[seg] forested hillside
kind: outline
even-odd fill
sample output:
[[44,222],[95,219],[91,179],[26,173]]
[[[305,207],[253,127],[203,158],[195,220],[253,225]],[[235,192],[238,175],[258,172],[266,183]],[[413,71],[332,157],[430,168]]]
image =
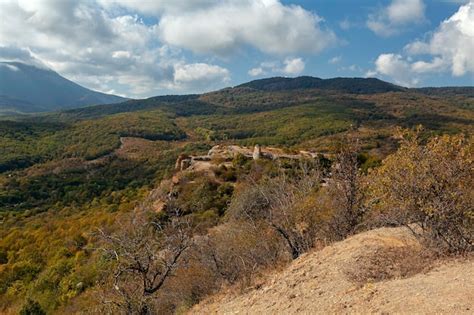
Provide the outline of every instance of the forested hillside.
[[[380,226],[389,223],[371,220],[392,205],[409,209],[411,205],[401,205],[397,192],[376,190],[390,182],[393,187],[400,178],[391,178],[391,173],[401,175],[398,165],[416,168],[416,161],[424,161],[425,173],[440,176],[412,188],[414,192],[443,178],[447,183],[435,189],[468,189],[472,163],[472,135],[474,123],[474,98],[470,89],[406,89],[374,79],[341,79],[325,80],[303,77],[296,80],[277,78],[252,82],[236,87],[200,95],[166,96],[88,107],[33,116],[12,116],[1,118],[0,131],[0,312],[14,313],[25,307],[39,307],[51,313],[100,312],[103,305],[112,313],[123,311],[122,305],[128,303],[138,312],[144,305],[166,313],[185,310],[223,285],[239,283],[244,286],[262,270],[285,264],[302,253],[323,243],[341,239],[372,224]],[[339,222],[337,209],[345,208],[328,200],[341,192],[321,187],[335,171],[334,166],[347,161],[354,163],[357,178],[381,183],[366,189],[362,195],[371,194],[375,197],[393,195],[385,204],[364,206],[370,214],[353,222]],[[198,170],[181,173],[174,168],[178,157],[202,155],[217,144],[228,145],[276,147],[290,154],[301,151],[312,151],[319,157],[307,162],[311,171],[296,161],[256,161],[240,156],[228,161],[216,159],[211,161],[212,170]],[[129,261],[115,261],[113,250],[123,254],[130,250],[146,260],[147,250],[165,253],[164,261],[147,260],[156,273],[143,275],[152,278],[143,296],[135,292],[143,289],[136,279],[143,270],[132,273],[122,272],[119,285],[131,283],[118,293],[111,289],[117,271],[136,267]],[[277,222],[269,222],[264,211],[278,211],[278,201],[298,211],[279,232]],[[463,196],[459,197],[462,230],[472,228],[472,212]],[[450,234],[456,243],[445,244],[451,250],[472,250],[472,230],[464,241]],[[441,169],[434,168],[436,163],[447,163],[462,185],[457,187]],[[276,195],[280,193],[288,199],[264,202],[258,191]],[[238,265],[225,246],[238,252],[245,265]],[[184,257],[189,264],[175,265],[167,271],[161,268]],[[414,217],[396,218],[390,224],[405,224]],[[419,216],[437,208],[438,204],[420,208]],[[140,240],[154,240],[143,253]],[[252,221],[238,226],[246,214],[254,216]],[[399,128],[413,130],[422,125],[415,137],[413,132],[400,133]],[[104,300],[116,301],[115,306],[101,304]],[[432,140],[441,135],[448,135],[439,142]],[[261,214],[246,213],[261,208]],[[316,225],[334,232],[324,233]],[[415,164],[402,164],[411,158]],[[266,235],[254,234],[260,228]],[[285,230],[293,231],[281,238]],[[168,278],[169,271],[178,276]],[[394,155],[402,142],[402,150]]]

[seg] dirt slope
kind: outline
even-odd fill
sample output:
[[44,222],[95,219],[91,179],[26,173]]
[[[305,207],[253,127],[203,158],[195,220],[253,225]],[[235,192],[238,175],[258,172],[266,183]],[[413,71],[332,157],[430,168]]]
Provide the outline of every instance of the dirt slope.
[[316,314],[339,313],[400,313],[437,314],[441,313],[460,314],[474,314],[474,259],[467,259],[438,263],[428,270],[424,268],[430,259],[424,257],[423,252],[417,241],[405,228],[384,228],[360,234],[316,252],[308,254],[294,261],[285,271],[270,276],[264,284],[241,295],[224,294],[210,298],[191,310],[190,314]]

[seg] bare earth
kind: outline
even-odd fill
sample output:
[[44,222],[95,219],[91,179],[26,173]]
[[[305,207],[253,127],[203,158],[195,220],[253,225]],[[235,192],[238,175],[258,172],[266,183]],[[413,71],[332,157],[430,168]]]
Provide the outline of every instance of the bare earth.
[[[190,314],[335,314],[351,313],[364,314],[369,313],[402,314],[474,314],[474,259],[470,258],[438,262],[431,269],[407,273],[403,264],[407,262],[415,264],[421,254],[421,247],[415,238],[404,228],[383,228],[359,234],[318,251],[303,256],[296,260],[282,272],[269,276],[264,284],[244,293],[227,293],[212,297],[191,309]],[[386,276],[381,280],[363,276],[378,273],[380,268]],[[401,253],[398,257],[389,253]]]

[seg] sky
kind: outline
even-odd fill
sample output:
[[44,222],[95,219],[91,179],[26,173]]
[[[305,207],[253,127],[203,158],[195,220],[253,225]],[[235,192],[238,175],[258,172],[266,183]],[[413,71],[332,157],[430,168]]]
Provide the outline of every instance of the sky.
[[337,77],[375,77],[407,87],[436,86],[474,86],[474,0],[213,0],[0,0],[0,61],[16,61],[52,69],[65,77],[91,89],[133,98],[140,98],[166,94],[199,93],[237,85],[251,80],[274,76],[292,77],[306,75],[324,78]]

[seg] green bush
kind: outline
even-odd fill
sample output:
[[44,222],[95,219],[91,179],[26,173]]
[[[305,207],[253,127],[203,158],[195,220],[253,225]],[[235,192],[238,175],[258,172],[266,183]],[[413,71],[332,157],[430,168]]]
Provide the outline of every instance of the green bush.
[[46,312],[42,309],[40,304],[37,302],[33,300],[29,299],[28,298],[26,302],[20,311],[19,315],[46,315]]

